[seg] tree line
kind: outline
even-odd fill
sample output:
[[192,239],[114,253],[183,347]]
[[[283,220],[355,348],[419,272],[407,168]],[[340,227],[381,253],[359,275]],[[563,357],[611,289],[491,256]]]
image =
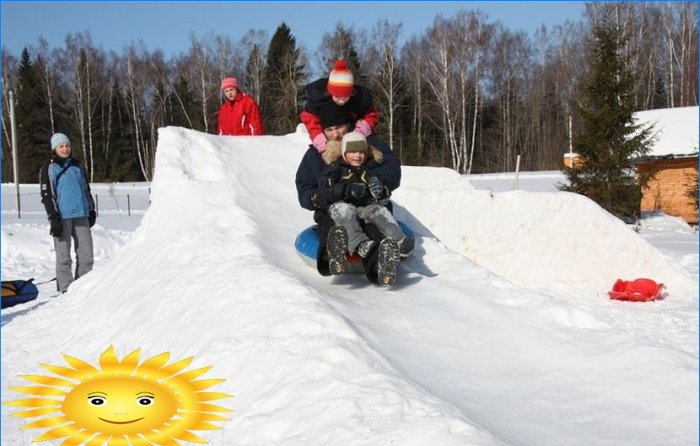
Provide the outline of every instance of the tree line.
[[603,14],[625,38],[618,54],[626,70],[633,73],[631,106],[636,110],[698,105],[698,42],[696,2],[588,2],[584,19],[538,30],[532,37],[509,29],[480,10],[463,9],[451,17],[437,16],[427,29],[402,41],[402,24],[379,19],[370,29],[357,29],[338,23],[333,30],[323,34],[320,47],[312,52],[297,43],[288,25],[281,23],[270,39],[266,31],[250,29],[237,42],[224,35],[190,36],[189,48],[168,60],[161,49],[150,50],[143,42],[132,43],[120,52],[101,50],[87,33],[66,34],[64,46],[52,48],[43,38],[17,56],[2,48],[2,182],[13,181],[9,105],[9,92],[14,92],[21,182],[36,183],[39,167],[48,159],[50,134],[57,131],[70,135],[75,155],[84,163],[90,182],[151,181],[159,127],[180,126],[214,134],[221,99],[220,80],[232,74],[261,107],[267,134],[294,133],[304,101],[304,85],[313,80],[312,65],[319,76],[326,76],[336,58],[347,60],[357,83],[370,88],[381,119],[375,132],[393,148],[404,164],[449,167],[461,173],[514,171],[517,155],[521,156],[521,170],[548,170],[561,168],[563,154],[569,150],[570,135],[583,129],[579,106],[584,99],[584,81],[597,56],[586,43]]

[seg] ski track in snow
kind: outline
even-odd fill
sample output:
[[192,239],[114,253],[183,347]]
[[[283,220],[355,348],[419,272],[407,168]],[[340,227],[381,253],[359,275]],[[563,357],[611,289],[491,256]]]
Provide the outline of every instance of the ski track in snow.
[[[671,259],[589,201],[574,194],[510,192],[496,194],[473,188],[468,181],[448,169],[405,167],[401,187],[393,195],[399,219],[412,228],[417,238],[416,253],[400,267],[397,286],[386,289],[371,286],[362,275],[323,278],[299,259],[293,245],[296,234],[312,223],[311,212],[299,208],[293,183],[295,170],[308,142],[305,133],[251,138],[220,137],[172,127],[161,129],[150,206],[135,233],[95,229],[96,269],[59,298],[43,298],[53,284],[42,285],[40,301],[4,311],[2,332],[3,394],[21,382],[15,375],[38,371],[37,362],[60,364],[60,351],[81,358],[95,358],[110,344],[122,355],[141,347],[144,356],[170,350],[177,357],[194,356],[199,366],[213,365],[212,376],[227,379],[217,390],[236,395],[226,406],[236,410],[222,430],[201,435],[212,444],[231,445],[390,445],[681,445],[697,443],[698,385],[697,253]],[[47,236],[28,246],[14,246],[11,239],[40,225],[3,225],[2,249],[4,275],[24,276],[29,269],[39,277],[52,277],[53,266],[45,261]],[[610,301],[605,294],[617,277],[630,279],[649,274],[668,285],[666,299],[644,304]],[[2,445],[28,444],[34,432],[18,431],[21,424],[4,405]],[[122,246],[110,261],[103,260]]]

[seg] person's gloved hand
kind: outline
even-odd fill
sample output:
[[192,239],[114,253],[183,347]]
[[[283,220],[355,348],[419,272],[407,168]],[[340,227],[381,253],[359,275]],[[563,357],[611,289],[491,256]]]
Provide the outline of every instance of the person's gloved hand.
[[366,137],[368,137],[372,134],[372,130],[370,126],[365,120],[361,119],[356,122],[355,127],[355,132],[356,130],[359,134],[360,133]]
[[90,211],[89,213],[88,220],[90,228],[91,228],[95,225],[97,216],[95,211]]
[[323,153],[326,151],[327,147],[328,141],[324,133],[322,132],[317,135],[317,136],[313,138],[312,142],[314,146],[319,153]]
[[378,200],[382,198],[385,194],[385,188],[382,181],[379,177],[370,177],[368,181],[369,190],[372,197]]
[[368,195],[369,191],[366,185],[362,183],[348,183],[345,188],[345,197],[344,197],[346,201],[355,201],[360,200],[364,198]]
[[318,209],[327,209],[331,204],[344,199],[346,195],[346,183],[337,183],[331,185],[319,187],[315,193],[311,197],[313,205]]
[[61,237],[63,229],[63,226],[61,220],[57,218],[53,218],[51,219],[50,220],[50,234],[54,237]]

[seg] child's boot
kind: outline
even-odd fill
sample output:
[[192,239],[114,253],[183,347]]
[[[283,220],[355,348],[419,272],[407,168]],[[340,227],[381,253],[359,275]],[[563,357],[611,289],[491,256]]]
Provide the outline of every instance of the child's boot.
[[329,231],[327,242],[327,250],[329,258],[329,267],[332,274],[342,274],[346,268],[346,258],[348,239],[347,232],[342,226],[334,225]]
[[400,258],[399,246],[396,240],[386,238],[379,244],[378,261],[378,274],[377,281],[379,286],[387,286],[391,285],[395,282],[397,269]]

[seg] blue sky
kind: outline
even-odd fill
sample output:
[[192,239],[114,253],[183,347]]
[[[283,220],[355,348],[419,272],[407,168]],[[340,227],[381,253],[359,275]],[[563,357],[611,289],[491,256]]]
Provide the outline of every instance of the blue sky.
[[299,1],[271,2],[197,2],[179,1],[139,2],[134,1],[118,2],[25,2],[2,0],[2,45],[18,56],[23,47],[36,45],[40,36],[45,37],[51,46],[62,46],[66,34],[89,31],[94,43],[106,50],[119,51],[131,42],[142,39],[149,50],[162,49],[169,58],[187,50],[191,31],[202,38],[208,32],[230,36],[235,43],[248,29],[265,29],[271,35],[280,23],[285,21],[300,44],[313,53],[318,47],[323,33],[332,31],[338,22],[356,29],[370,30],[377,20],[386,18],[391,22],[400,22],[404,25],[402,38],[421,33],[430,25],[437,14],[451,16],[460,9],[482,9],[492,21],[500,21],[513,31],[523,31],[531,33],[543,23],[548,26],[560,24],[567,20],[580,20],[585,9],[584,2],[497,2],[432,2],[428,1],[394,2],[357,1],[353,2]]

